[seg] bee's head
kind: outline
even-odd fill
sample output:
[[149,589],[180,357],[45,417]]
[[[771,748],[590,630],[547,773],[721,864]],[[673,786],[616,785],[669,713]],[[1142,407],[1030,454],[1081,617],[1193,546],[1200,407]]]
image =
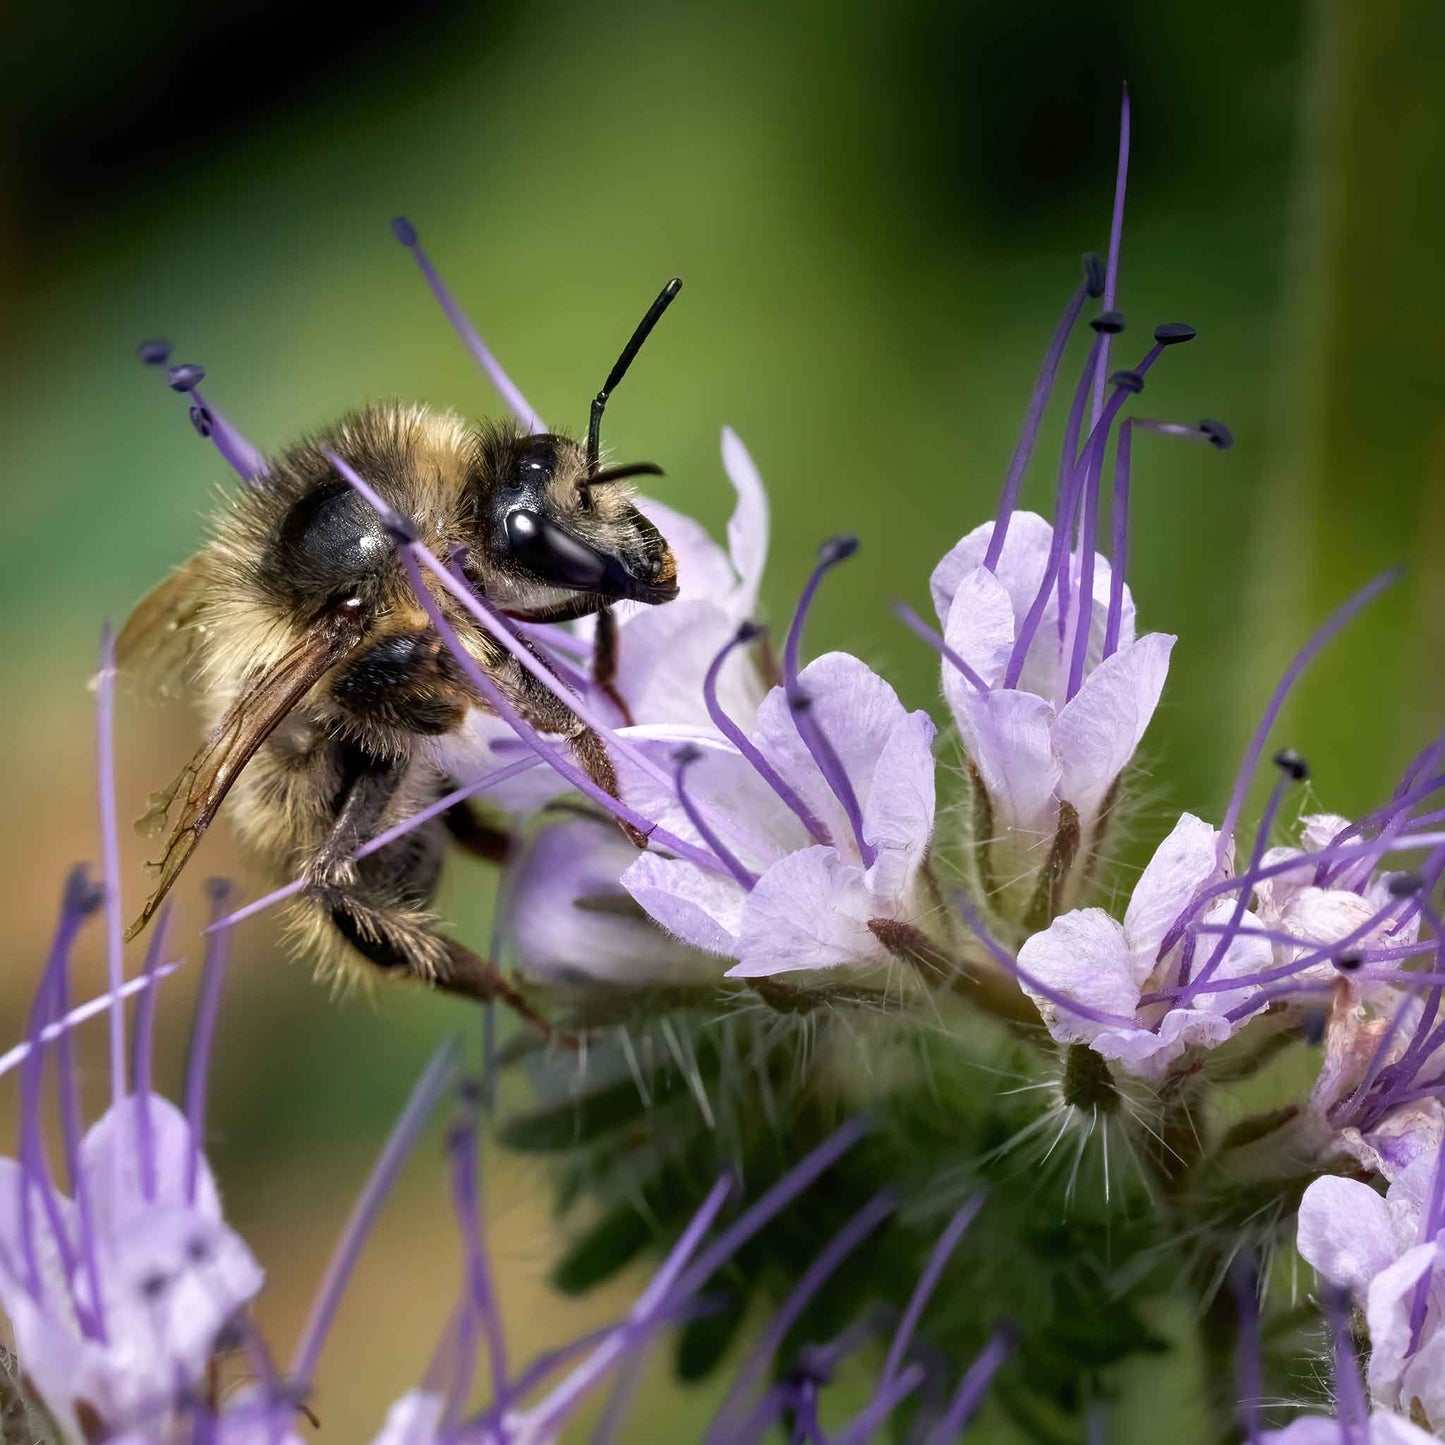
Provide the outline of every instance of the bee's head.
[[678,593],[675,559],[662,535],[631,501],[623,484],[626,477],[658,471],[650,466],[592,469],[580,444],[551,433],[525,435],[510,429],[489,428],[479,433],[470,491],[478,535],[472,547],[488,573],[489,589],[508,608],[531,615],[577,615],[621,599],[654,604],[672,600]]

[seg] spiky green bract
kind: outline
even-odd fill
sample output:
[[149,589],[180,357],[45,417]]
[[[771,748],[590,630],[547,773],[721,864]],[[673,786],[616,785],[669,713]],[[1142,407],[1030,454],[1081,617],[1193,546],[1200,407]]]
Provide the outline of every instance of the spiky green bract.
[[861,1245],[806,1308],[778,1355],[777,1369],[789,1370],[803,1344],[834,1338],[862,1317],[874,1321],[879,1357],[944,1223],[966,1198],[981,1191],[985,1200],[926,1310],[915,1355],[930,1373],[917,1412],[1003,1320],[1017,1329],[1018,1351],[996,1381],[995,1401],[1031,1439],[1076,1440],[1090,1403],[1112,1391],[1116,1365],[1167,1346],[1151,1324],[1153,1302],[1185,1286],[1203,1313],[1239,1240],[1267,1243],[1295,1197],[1276,1120],[1211,1132],[1202,1076],[1188,1071],[1150,1088],[1118,1074],[1087,1048],[1060,1049],[1036,1031],[1024,1034],[946,993],[933,996],[930,1021],[833,999],[727,1010],[707,1001],[661,1010],[641,1004],[629,1020],[592,1028],[576,1063],[553,1056],[534,1070],[540,1101],[500,1123],[505,1145],[554,1160],[562,1209],[574,1223],[573,1242],[554,1269],[557,1284],[576,1293],[604,1281],[642,1252],[671,1241],[724,1168],[736,1172],[742,1208],[848,1116],[866,1111],[876,1126],[809,1196],[806,1209],[789,1209],[738,1254],[707,1288],[721,1306],[683,1327],[676,1349],[684,1378],[703,1376],[791,1288],[821,1246],[885,1186],[901,1201],[896,1217]]

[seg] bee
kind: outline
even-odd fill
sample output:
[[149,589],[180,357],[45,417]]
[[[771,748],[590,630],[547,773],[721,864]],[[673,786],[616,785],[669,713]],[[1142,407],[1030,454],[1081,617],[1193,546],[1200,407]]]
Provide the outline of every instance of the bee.
[[[607,399],[682,283],[674,279],[659,294],[593,402],[586,444],[559,433],[530,433],[511,421],[474,422],[420,405],[382,404],[359,411],[264,463],[254,485],[229,495],[212,522],[212,540],[138,604],[117,641],[118,664],[193,684],[210,727],[206,739],[172,786],[154,800],[149,822],[168,829],[152,892],[128,937],[145,928],[225,801],[240,840],[279,881],[301,878],[305,886],[287,917],[292,944],[334,977],[379,970],[482,1000],[500,999],[545,1028],[497,966],[441,931],[432,907],[449,841],[493,861],[504,854],[507,839],[465,800],[358,862],[352,859],[361,844],[447,795],[476,746],[468,722],[487,707],[413,593],[385,521],[341,476],[327,453],[339,456],[496,610],[524,624],[597,617],[593,676],[607,690],[616,658],[612,603],[664,604],[678,594],[675,560],[666,540],[630,499],[627,478],[660,472],[654,465],[600,466],[600,422]],[[512,707],[541,732],[560,737],[591,780],[615,796],[616,776],[602,739],[440,587],[435,600],[459,641]]]

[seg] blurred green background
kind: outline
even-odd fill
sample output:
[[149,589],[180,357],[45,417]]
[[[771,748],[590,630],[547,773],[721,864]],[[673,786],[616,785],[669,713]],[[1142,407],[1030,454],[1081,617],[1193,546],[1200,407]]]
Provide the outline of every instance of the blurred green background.
[[[1441,400],[1445,20],[1430,0],[1072,5],[1050,0],[674,4],[504,0],[307,17],[281,4],[64,1],[9,14],[0,163],[0,446],[4,837],[11,959],[0,980],[5,1043],[18,1034],[65,864],[96,853],[88,681],[100,628],[194,548],[224,468],[131,348],[156,333],[209,369],[209,394],[262,447],[278,446],[359,401],[396,395],[483,413],[497,407],[386,226],[404,210],[479,327],[542,415],[573,429],[642,306],[674,271],[688,287],[609,411],[609,445],[667,466],[658,495],[720,527],[731,501],[716,454],[721,424],[739,429],[772,487],[775,548],[764,600],[783,616],[821,536],[849,528],[865,540],[847,581],[825,592],[812,642],[845,646],[884,666],[913,704],[934,699],[932,658],[889,617],[891,597],[925,603],[928,571],[948,544],[991,512],[1038,360],[1085,249],[1105,247],[1121,83],[1134,95],[1135,147],[1119,304],[1134,318],[1126,356],[1158,320],[1190,320],[1201,334],[1150,379],[1147,415],[1227,420],[1239,441],[1227,456],[1149,436],[1137,444],[1132,580],[1144,625],[1180,634],[1166,699],[1148,737],[1152,825],[1183,806],[1218,817],[1237,756],[1283,663],[1330,607],[1391,561],[1409,576],[1317,664],[1281,732],[1313,761],[1319,803],[1348,813],[1371,806],[1445,712],[1445,444]],[[284,1355],[351,1194],[434,1039],[473,1017],[401,989],[335,1003],[283,956],[264,918],[240,935],[212,1088],[213,1160],[272,1280],[261,1318]],[[422,1368],[453,1292],[455,1251],[436,1147],[427,1146],[385,1215],[327,1353],[316,1402],[328,1440],[359,1440]],[[492,1158],[488,1209],[517,1350],[540,1347],[605,1316],[617,1298],[563,1304],[542,1281],[557,1242],[534,1166]],[[123,816],[174,773],[195,742],[187,709],[126,703],[119,722]],[[464,862],[453,868],[443,906],[470,937],[485,937],[490,877]],[[165,1069],[179,1072],[190,983],[176,983],[165,1016]],[[240,868],[219,828],[196,873]],[[127,838],[127,885],[140,896],[142,846]],[[101,977],[93,939],[81,956],[87,989]]]

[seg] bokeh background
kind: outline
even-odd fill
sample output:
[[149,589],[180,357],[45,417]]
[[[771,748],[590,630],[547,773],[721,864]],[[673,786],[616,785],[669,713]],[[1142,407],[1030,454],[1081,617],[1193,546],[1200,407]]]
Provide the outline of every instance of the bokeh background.
[[[1154,811],[1220,812],[1238,754],[1284,661],[1331,606],[1385,565],[1405,562],[1407,578],[1313,668],[1283,731],[1314,762],[1318,801],[1346,813],[1369,807],[1445,712],[1445,428],[1442,424],[1445,12],[1428,0],[1062,4],[1062,0],[739,0],[708,6],[544,0],[390,6],[365,0],[331,16],[272,1],[54,0],[10,10],[0,91],[0,568],[6,962],[0,973],[1,1043],[17,1037],[66,864],[96,855],[91,675],[99,629],[197,545],[208,498],[227,474],[132,347],[154,333],[209,369],[211,396],[263,447],[278,445],[363,399],[398,395],[483,413],[497,407],[386,226],[405,210],[479,326],[543,416],[574,428],[641,307],[674,271],[688,287],[609,411],[609,444],[668,467],[658,495],[720,527],[730,501],[717,456],[721,424],[740,430],[772,486],[775,543],[765,602],[784,616],[820,537],[846,527],[865,540],[846,582],[825,593],[813,637],[883,663],[911,704],[934,698],[932,658],[889,617],[890,598],[925,602],[927,572],[949,542],[990,513],[1036,365],[1084,249],[1105,247],[1121,84],[1134,96],[1135,146],[1120,300],[1141,338],[1156,321],[1188,319],[1201,333],[1150,379],[1148,414],[1226,419],[1239,441],[1228,455],[1148,437],[1137,445],[1133,585],[1146,623],[1181,635],[1165,703],[1147,740]],[[271,1272],[260,1319],[284,1355],[383,1131],[436,1039],[476,1019],[402,988],[335,1002],[282,954],[267,918],[240,934],[213,1076],[211,1149],[235,1219]],[[436,1138],[428,1139],[385,1212],[328,1348],[315,1397],[325,1441],[360,1441],[423,1366],[454,1288],[456,1253]],[[489,1225],[518,1352],[555,1342],[615,1310],[618,1296],[565,1303],[544,1284],[558,1238],[536,1167],[488,1155]],[[120,718],[122,815],[133,816],[192,750],[195,725],[186,707],[125,701]],[[492,878],[460,861],[442,904],[468,937],[485,938]],[[670,1388],[659,1369],[644,1438],[686,1438],[706,1399]],[[177,980],[163,1014],[163,1078],[179,1076],[191,983]],[[255,888],[218,827],[195,866]],[[140,897],[144,844],[127,838],[126,885]],[[103,1079],[99,1032],[84,1043],[95,1097]],[[87,992],[102,976],[94,939],[80,954]],[[1119,1439],[1151,1439],[1146,1415],[1124,1417]],[[1186,1382],[1162,1375],[1138,1410]],[[193,885],[182,927],[200,921]]]

